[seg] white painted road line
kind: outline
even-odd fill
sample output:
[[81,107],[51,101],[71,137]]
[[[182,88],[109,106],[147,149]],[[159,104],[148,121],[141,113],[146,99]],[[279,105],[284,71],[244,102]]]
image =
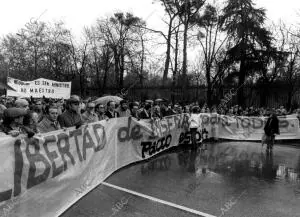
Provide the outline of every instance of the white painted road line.
[[119,190],[125,192],[141,197],[166,205],[191,213],[204,217],[216,217],[216,216],[201,212],[196,210],[173,203],[166,201],[150,196],[134,191],[124,188],[108,183],[104,182],[102,182],[103,185]]

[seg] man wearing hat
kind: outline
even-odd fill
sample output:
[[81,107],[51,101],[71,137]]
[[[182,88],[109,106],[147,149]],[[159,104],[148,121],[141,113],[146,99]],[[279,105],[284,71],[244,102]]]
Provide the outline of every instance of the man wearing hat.
[[14,136],[14,137],[19,135],[21,134],[25,134],[27,133],[24,128],[23,123],[23,119],[27,112],[25,109],[21,108],[12,107],[5,110],[3,116],[3,122],[1,126],[1,131],[8,135]]
[[61,114],[58,118],[59,123],[62,128],[66,128],[76,126],[77,128],[81,126],[83,124],[79,109],[80,99],[77,95],[72,95],[68,101],[67,99],[67,107],[66,111]]
[[15,107],[19,108],[23,108],[24,109],[29,110],[29,104],[27,100],[25,99],[17,99],[15,102]]

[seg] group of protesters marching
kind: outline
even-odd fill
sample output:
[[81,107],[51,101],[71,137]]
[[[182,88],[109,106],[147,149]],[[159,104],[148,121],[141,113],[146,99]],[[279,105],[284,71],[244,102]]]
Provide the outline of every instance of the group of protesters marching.
[[[271,125],[268,121],[264,133],[274,140],[274,135],[279,133],[277,116],[296,113],[300,121],[300,110],[298,109],[289,112],[282,106],[276,109],[255,108],[251,107],[243,109],[237,105],[230,107],[220,107],[214,106],[210,108],[206,105],[200,106],[196,103],[186,105],[180,104],[172,104],[165,100],[159,99],[142,102],[122,100],[118,102],[113,101],[109,101],[105,103],[100,103],[90,100],[82,100],[78,95],[72,95],[69,99],[65,100],[61,99],[57,100],[43,98],[41,99],[33,99],[6,97],[2,97],[0,103],[0,134],[7,134],[15,137],[24,134],[31,137],[38,133],[45,133],[74,126],[78,128],[86,124],[104,120],[109,120],[110,118],[131,117],[138,119],[154,119],[177,114],[186,113],[196,114],[201,113],[216,113],[231,116],[272,116]],[[190,125],[191,131],[195,132],[195,128],[200,128],[200,123],[195,123],[196,119],[191,114]],[[273,129],[266,129],[268,127]]]

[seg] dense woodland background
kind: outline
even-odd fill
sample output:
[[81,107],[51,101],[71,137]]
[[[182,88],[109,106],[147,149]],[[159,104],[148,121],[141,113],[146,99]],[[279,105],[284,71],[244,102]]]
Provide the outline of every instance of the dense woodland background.
[[32,19],[21,29],[16,33],[11,33],[0,39],[0,81],[6,83],[7,75],[22,80],[33,80],[41,77],[61,81],[72,81],[72,92],[84,97],[91,96],[100,96],[104,94],[128,93],[127,96],[132,99],[141,99],[161,97],[170,99],[174,102],[181,101],[193,101],[206,102],[210,105],[218,104],[229,91],[237,90],[237,94],[233,98],[231,103],[237,103],[241,105],[270,106],[284,105],[289,108],[298,106],[300,102],[300,64],[300,25],[296,24],[289,26],[282,22],[266,25],[266,9],[256,7],[252,0],[228,0],[222,3],[215,3],[203,0],[154,0],[155,4],[160,4],[165,10],[164,22],[166,27],[162,29],[149,29],[146,21],[130,13],[119,12],[107,17],[100,18],[92,25],[83,29],[83,33],[80,38],[74,36],[70,30],[66,28],[63,22],[50,23],[42,22],[36,19]]

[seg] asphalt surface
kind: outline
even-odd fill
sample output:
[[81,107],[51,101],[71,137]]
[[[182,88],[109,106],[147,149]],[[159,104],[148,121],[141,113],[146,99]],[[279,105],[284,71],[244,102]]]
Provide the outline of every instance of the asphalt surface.
[[198,149],[196,153],[185,147],[181,146],[163,153],[146,161],[133,164],[121,169],[105,180],[105,183],[100,185],[67,210],[61,217],[108,217],[112,216],[125,217],[189,217],[195,216],[254,217],[300,217],[300,146],[296,144],[276,144],[272,154],[267,154],[259,143],[247,142],[224,142],[220,143],[208,143],[206,150]]

